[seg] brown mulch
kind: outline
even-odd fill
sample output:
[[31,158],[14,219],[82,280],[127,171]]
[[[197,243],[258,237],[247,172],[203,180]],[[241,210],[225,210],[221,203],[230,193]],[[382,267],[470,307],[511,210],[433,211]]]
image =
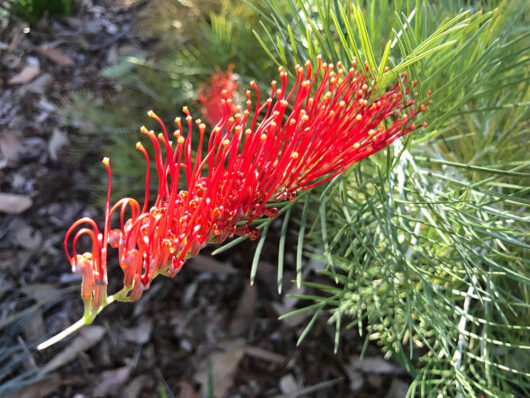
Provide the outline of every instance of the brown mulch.
[[[86,89],[98,96],[112,91],[112,84],[100,76],[100,70],[112,62],[117,46],[128,44],[140,47],[147,45],[135,30],[135,18],[146,2],[119,0],[84,0],[74,16],[44,19],[33,28],[13,17],[0,22],[0,364],[14,363],[11,367],[0,365],[0,392],[7,394],[9,382],[16,397],[145,397],[162,396],[188,398],[207,396],[208,386],[213,384],[216,397],[306,396],[311,397],[404,397],[408,378],[400,367],[381,358],[378,348],[369,346],[364,360],[358,359],[364,342],[354,331],[344,331],[338,353],[333,355],[334,328],[319,318],[298,348],[296,343],[311,314],[278,320],[278,316],[305,304],[277,293],[275,264],[280,221],[274,223],[263,253],[255,284],[249,285],[249,270],[256,244],[247,242],[215,257],[205,252],[188,263],[175,279],[158,278],[137,304],[112,304],[88,327],[43,352],[36,352],[35,345],[75,322],[82,314],[82,303],[78,295],[79,276],[71,274],[62,247],[65,230],[79,217],[90,216],[101,222],[101,212],[90,205],[91,179],[86,170],[102,157],[96,146],[92,150],[94,157],[81,162],[68,155],[82,133],[66,121],[61,111],[62,103],[73,93]],[[294,279],[294,248],[297,240],[292,236],[287,249],[284,291],[300,293],[288,281]],[[120,273],[115,266],[108,279],[119,285]],[[317,278],[311,270],[319,268],[320,264],[308,263],[307,278]]]

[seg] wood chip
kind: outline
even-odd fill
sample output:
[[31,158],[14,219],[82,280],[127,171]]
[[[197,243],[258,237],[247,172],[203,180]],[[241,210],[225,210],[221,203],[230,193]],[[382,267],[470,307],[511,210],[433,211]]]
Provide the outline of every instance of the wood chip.
[[58,49],[52,48],[46,45],[40,46],[33,46],[32,49],[36,52],[44,56],[55,63],[60,66],[70,66],[73,64],[73,60],[67,55]]
[[27,65],[16,75],[7,81],[9,85],[25,84],[29,82],[40,74],[40,67],[37,65]]
[[30,208],[32,205],[32,200],[29,196],[23,195],[14,194],[6,193],[0,193],[0,212],[11,214],[19,214]]

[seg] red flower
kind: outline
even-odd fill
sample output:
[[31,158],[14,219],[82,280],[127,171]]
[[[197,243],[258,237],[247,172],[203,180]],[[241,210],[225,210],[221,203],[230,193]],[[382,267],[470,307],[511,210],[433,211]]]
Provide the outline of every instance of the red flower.
[[[109,180],[105,225],[101,233],[93,219],[83,218],[73,224],[66,234],[65,249],[74,270],[83,274],[82,296],[85,302],[85,315],[90,321],[106,303],[107,272],[106,271],[107,245],[118,249],[120,266],[124,273],[123,288],[113,299],[129,301],[137,300],[158,274],[174,277],[188,258],[193,257],[208,243],[218,243],[235,235],[248,235],[252,240],[258,237],[258,231],[249,225],[252,220],[263,216],[274,217],[278,209],[265,207],[267,203],[293,199],[298,190],[308,189],[324,182],[344,171],[354,163],[384,148],[399,137],[417,128],[411,121],[425,106],[415,109],[413,100],[404,101],[399,83],[378,98],[370,100],[373,90],[367,77],[353,67],[346,71],[342,65],[322,64],[319,58],[317,70],[313,72],[311,64],[296,68],[297,79],[293,88],[287,90],[287,74],[282,67],[279,71],[281,83],[272,82],[272,93],[264,102],[254,81],[250,85],[256,92],[256,99],[252,102],[250,90],[246,92],[246,110],[238,106],[232,113],[231,93],[225,90],[220,101],[224,111],[209,137],[205,137],[205,124],[196,119],[199,133],[197,138],[192,133],[194,122],[186,106],[184,125],[178,117],[173,142],[159,117],[150,111],[148,115],[158,121],[163,131],[158,135],[142,126],[141,131],[150,139],[154,147],[159,184],[155,202],[149,209],[149,157],[141,142],[136,146],[145,156],[147,163],[146,190],[143,206],[131,198],[120,199],[111,209],[109,202],[111,182],[110,166],[107,157],[103,161],[108,170]],[[76,253],[76,241],[85,233],[92,239],[92,251],[81,255]],[[76,233],[73,240],[73,256],[66,245],[73,231],[82,224],[88,225]],[[111,229],[111,215],[120,209],[120,227]],[[198,138],[198,152],[193,160],[191,154],[192,142]],[[178,190],[179,179],[184,176],[188,190]],[[208,140],[207,151],[202,152],[204,138]],[[127,209],[131,216],[126,220]]]
[[[218,68],[216,68],[217,73],[213,75],[208,82],[201,85],[198,94],[198,99],[202,106],[201,108],[201,112],[209,126],[215,126],[218,121],[221,120],[225,112],[225,107],[219,99],[221,98],[224,92],[225,97],[233,99],[238,87],[238,83],[232,72],[233,68],[233,65],[229,65],[227,72],[223,72]],[[235,104],[232,104],[231,111],[235,111]]]

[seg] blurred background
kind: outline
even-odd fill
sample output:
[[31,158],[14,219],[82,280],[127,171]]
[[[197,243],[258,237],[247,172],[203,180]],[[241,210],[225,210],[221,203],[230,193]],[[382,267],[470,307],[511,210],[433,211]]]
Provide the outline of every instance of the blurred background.
[[[64,234],[73,221],[88,215],[102,225],[106,175],[100,159],[110,156],[113,173],[113,197],[143,197],[145,170],[143,155],[135,149],[140,126],[156,127],[146,114],[152,108],[170,127],[184,105],[211,127],[219,113],[214,99],[225,88],[239,101],[252,80],[265,90],[276,77],[279,62],[289,67],[321,52],[327,60],[349,62],[354,50],[339,33],[354,8],[343,10],[336,1],[144,0],[2,0],[0,7],[0,397],[363,397],[404,398],[412,385],[426,387],[424,396],[458,396],[452,391],[441,391],[441,384],[489,396],[511,389],[510,397],[524,396],[528,389],[528,322],[528,198],[529,164],[523,148],[528,141],[528,11],[523,2],[513,2],[508,14],[492,13],[499,2],[485,1],[425,2],[360,2],[377,57],[384,56],[386,41],[393,31],[396,39],[389,50],[391,66],[398,72],[416,62],[408,72],[419,81],[420,99],[432,88],[436,106],[424,116],[433,127],[415,136],[416,150],[399,159],[389,152],[367,161],[337,183],[316,190],[267,226],[266,240],[235,245],[213,256],[209,247],[190,260],[175,279],[158,278],[137,304],[116,303],[103,310],[94,323],[41,353],[35,350],[37,344],[80,319],[84,310],[79,294],[80,276],[72,274],[63,249]],[[471,305],[462,301],[465,293],[500,297],[498,306]],[[122,273],[110,255],[109,291],[118,290]],[[330,264],[337,268],[341,293],[326,288],[331,282]],[[473,362],[491,342],[494,360]],[[318,305],[279,321],[279,316],[311,305]],[[293,281],[299,277],[308,282],[297,288]],[[358,49],[364,57],[368,52],[364,41]],[[458,51],[450,52],[448,44],[457,43]],[[250,272],[259,265],[253,285]],[[469,342],[469,355],[464,353],[464,339]],[[452,20],[462,9],[470,12]]]

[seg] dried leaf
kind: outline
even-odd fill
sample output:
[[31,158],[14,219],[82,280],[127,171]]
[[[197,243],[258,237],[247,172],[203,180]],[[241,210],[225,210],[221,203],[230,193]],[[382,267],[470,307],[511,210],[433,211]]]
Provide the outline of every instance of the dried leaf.
[[29,250],[34,250],[41,246],[42,242],[42,236],[40,232],[30,227],[28,224],[17,229],[15,234],[15,238],[16,242],[19,246]]
[[362,359],[358,356],[353,356],[350,362],[350,366],[354,369],[359,370],[365,373],[387,374],[391,374],[396,372],[399,368],[399,367],[381,357],[366,357]]
[[25,96],[29,92],[40,94],[44,94],[48,86],[52,83],[53,79],[49,73],[45,73],[40,76],[33,81],[20,87],[16,92],[21,96]]
[[58,129],[54,129],[52,135],[48,144],[48,151],[52,160],[57,161],[58,159],[58,154],[62,147],[68,143],[67,133]]
[[125,341],[136,344],[142,345],[148,342],[150,338],[152,330],[153,325],[150,319],[142,322],[134,328],[123,329],[122,335]]
[[209,361],[211,363],[211,367],[208,366],[208,361],[202,364],[201,369],[203,370],[196,376],[205,391],[207,389],[209,376],[209,367],[211,370],[213,380],[214,390],[214,397],[225,397],[233,382],[233,377],[241,359],[243,358],[246,346],[246,341],[243,339],[238,339],[230,342],[222,353],[216,353],[210,356]]
[[52,284],[44,283],[35,283],[33,284],[29,284],[21,287],[21,291],[25,294],[32,298],[39,303],[45,303],[50,301],[58,297],[63,294],[62,290],[55,288]]
[[79,336],[74,339],[65,349],[60,352],[41,370],[40,375],[45,374],[53,371],[63,366],[72,361],[81,353],[91,348],[101,340],[106,331],[104,327],[93,325],[89,326],[84,326],[80,331]]
[[385,397],[386,398],[406,398],[409,387],[408,384],[396,378],[393,378],[389,389]]
[[27,321],[24,326],[24,336],[27,341],[32,342],[42,339],[42,331],[45,330],[45,325],[44,320],[40,311],[35,311],[31,316],[27,318]]
[[189,260],[188,266],[192,268],[198,272],[202,272],[220,274],[233,274],[237,272],[237,271],[233,266],[228,263],[223,263],[215,259],[210,256],[201,255],[197,255]]
[[300,389],[293,375],[289,373],[281,378],[279,384],[280,389],[283,395],[288,395],[296,392]]
[[276,353],[263,349],[259,347],[251,346],[246,346],[245,353],[250,356],[267,361],[274,363],[282,364],[287,361],[286,357]]
[[9,85],[24,84],[29,82],[40,74],[40,67],[37,65],[27,65],[16,75],[7,81]]
[[129,7],[138,5],[143,3],[147,1],[145,0],[115,0],[115,4],[120,7]]
[[200,398],[200,395],[195,391],[193,387],[189,382],[185,381],[181,381],[179,384],[180,391],[179,392],[179,398]]
[[60,386],[62,382],[60,375],[55,374],[50,377],[24,387],[19,391],[18,391],[16,396],[19,398],[44,398],[55,392]]
[[18,134],[8,131],[0,131],[0,152],[3,157],[7,162],[9,164],[13,164],[18,158],[23,149],[23,147],[18,138]]
[[60,66],[69,66],[73,64],[73,60],[67,55],[58,49],[52,48],[46,45],[40,46],[33,46],[33,50],[49,59],[55,63]]
[[8,193],[0,193],[0,212],[11,214],[19,214],[23,212],[32,206],[32,202],[31,198],[25,195],[12,194]]
[[137,398],[142,390],[150,380],[150,378],[146,375],[140,375],[132,380],[127,386],[124,390],[124,395],[123,393],[124,398]]
[[97,377],[93,394],[94,397],[103,397],[112,396],[116,395],[118,389],[128,380],[130,372],[129,368],[125,366],[117,369],[108,370],[103,372]]
[[255,312],[255,308],[257,296],[257,292],[256,287],[249,284],[247,284],[239,300],[238,306],[232,319],[230,326],[230,331],[232,335],[242,335],[252,323]]

